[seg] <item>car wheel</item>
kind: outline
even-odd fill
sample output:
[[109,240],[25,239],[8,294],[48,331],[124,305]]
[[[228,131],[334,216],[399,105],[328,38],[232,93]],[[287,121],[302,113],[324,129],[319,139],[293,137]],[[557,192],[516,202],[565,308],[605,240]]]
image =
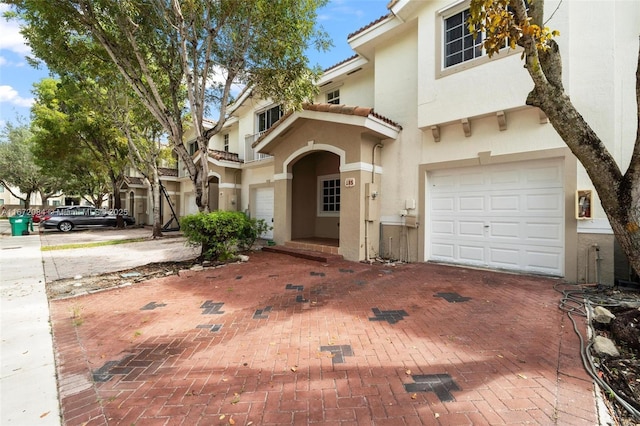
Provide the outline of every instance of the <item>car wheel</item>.
[[65,222],[61,222],[58,226],[58,229],[63,232],[68,232],[72,230],[73,229],[73,225],[72,223],[68,221],[63,221]]

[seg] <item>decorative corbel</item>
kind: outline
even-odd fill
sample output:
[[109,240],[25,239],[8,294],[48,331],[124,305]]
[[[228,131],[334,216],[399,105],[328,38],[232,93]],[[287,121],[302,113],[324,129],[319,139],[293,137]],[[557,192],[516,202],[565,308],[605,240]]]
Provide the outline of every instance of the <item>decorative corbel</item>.
[[471,135],[471,127],[468,118],[464,118],[460,120],[463,128],[464,133],[466,137],[470,137]]
[[431,129],[433,137],[435,142],[440,142],[440,127],[436,125],[432,126],[431,125]]
[[504,111],[498,111],[496,114],[497,119],[500,131],[504,131],[507,129],[507,125],[506,116]]

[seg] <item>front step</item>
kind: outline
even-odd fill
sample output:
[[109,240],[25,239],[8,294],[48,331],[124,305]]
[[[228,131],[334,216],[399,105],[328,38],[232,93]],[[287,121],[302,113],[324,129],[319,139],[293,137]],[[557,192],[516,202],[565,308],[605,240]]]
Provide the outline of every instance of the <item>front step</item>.
[[[262,251],[284,254],[299,258],[325,263],[329,263],[332,261],[340,261],[344,259],[342,255],[312,250],[308,250],[290,246],[289,242],[284,246],[263,246]],[[317,246],[320,247],[330,249],[337,249],[337,247],[323,246]]]

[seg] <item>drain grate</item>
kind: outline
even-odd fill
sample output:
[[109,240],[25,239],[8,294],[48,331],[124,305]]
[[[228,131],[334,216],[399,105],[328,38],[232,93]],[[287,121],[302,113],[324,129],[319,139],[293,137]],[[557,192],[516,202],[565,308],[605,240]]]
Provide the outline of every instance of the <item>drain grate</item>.
[[455,399],[451,392],[460,390],[459,386],[455,383],[449,374],[431,374],[429,375],[411,375],[415,383],[404,384],[405,390],[410,393],[421,392],[434,392],[442,402],[448,402],[455,401]]

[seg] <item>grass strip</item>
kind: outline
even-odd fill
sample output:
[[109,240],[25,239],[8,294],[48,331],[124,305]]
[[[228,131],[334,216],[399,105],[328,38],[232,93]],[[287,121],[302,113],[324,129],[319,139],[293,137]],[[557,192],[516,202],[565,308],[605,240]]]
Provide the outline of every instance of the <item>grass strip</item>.
[[147,238],[134,238],[136,239],[113,240],[96,242],[84,243],[77,243],[57,245],[47,246],[42,246],[40,251],[66,250],[64,249],[90,248],[94,247],[114,245],[124,244],[138,242],[147,241]]

